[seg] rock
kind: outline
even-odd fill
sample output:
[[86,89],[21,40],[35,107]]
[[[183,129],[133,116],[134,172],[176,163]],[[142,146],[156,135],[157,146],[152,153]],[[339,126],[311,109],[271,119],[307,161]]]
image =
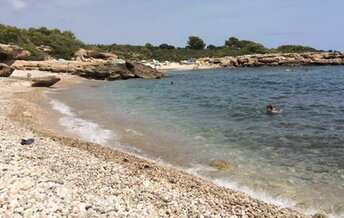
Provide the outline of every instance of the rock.
[[88,210],[93,207],[92,206],[92,205],[88,203],[85,204],[85,209]]
[[14,62],[14,60],[27,60],[31,55],[31,53],[29,51],[25,50],[20,47],[16,45],[12,45],[0,44],[0,62],[6,63],[10,64]]
[[24,111],[23,114],[23,116],[27,117],[32,118],[32,114],[30,112],[26,111]]
[[14,70],[14,69],[5,64],[1,63],[0,64],[0,77],[9,77],[11,75]]
[[80,49],[75,54],[76,59],[79,60],[83,61],[87,61],[91,59],[99,59],[109,61],[113,61],[119,58],[118,57],[118,56],[114,54],[110,53],[97,52],[97,51],[90,50]]
[[312,218],[327,218],[329,217],[325,214],[321,213],[317,213],[313,215]]
[[133,63],[129,61],[127,61],[126,60],[125,65],[128,70],[133,70],[135,67]]
[[226,161],[222,160],[213,160],[212,162],[211,160],[210,166],[218,170],[225,170],[230,168],[230,164]]
[[22,139],[21,141],[21,145],[29,145],[33,143],[34,141],[34,139],[32,138],[28,139]]
[[49,53],[53,51],[53,50],[50,46],[40,45],[41,46],[37,46],[36,48],[41,51]]
[[86,67],[83,71],[74,73],[80,76],[93,79],[106,80],[117,80],[121,79],[140,78],[154,78],[161,77],[164,75],[155,69],[141,64],[134,64],[127,62],[124,64],[114,64],[110,63],[100,64],[90,67]]
[[14,209],[14,212],[17,213],[21,213],[25,210],[21,207],[18,207]]
[[118,64],[107,62],[101,61],[103,62],[95,61],[89,62],[71,61],[59,62],[55,60],[50,60],[46,61],[17,61],[11,66],[18,70],[28,70],[49,71],[55,73],[68,73],[91,79],[104,80],[115,80],[137,78],[160,78],[164,76],[164,74],[148,66],[141,64],[133,63],[129,64],[121,63],[123,64]]
[[245,55],[234,57],[210,58],[203,59],[203,61],[212,64],[217,64],[223,67],[250,67],[273,66],[288,66],[311,65],[344,65],[343,53],[337,52],[310,52],[306,53],[290,53],[268,54]]
[[32,182],[28,181],[27,181],[23,183],[19,183],[21,184],[17,187],[21,190],[26,191],[30,189],[34,184]]
[[152,68],[148,66],[146,66],[142,64],[136,64],[133,66],[135,66],[133,70],[132,68],[133,73],[139,78],[146,78],[144,79],[153,78],[160,78],[164,76],[163,74],[155,69]]
[[173,184],[176,184],[177,182],[176,178],[173,178],[173,177],[169,179],[169,182]]
[[53,85],[59,81],[61,80],[61,79],[54,76],[49,76],[51,77],[39,77],[32,79],[33,83],[31,86],[34,87],[49,87]]
[[76,74],[83,77],[91,79],[106,80],[124,79],[131,78],[135,77],[135,75],[126,68],[125,65],[116,65],[114,64],[106,63],[104,64],[100,64],[93,66],[89,66],[84,68],[84,71],[74,73]]

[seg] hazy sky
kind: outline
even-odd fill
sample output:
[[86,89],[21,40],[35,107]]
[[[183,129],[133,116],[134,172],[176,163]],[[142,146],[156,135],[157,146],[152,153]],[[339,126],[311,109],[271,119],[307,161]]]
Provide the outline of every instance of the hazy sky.
[[87,43],[143,44],[150,42],[156,45],[166,43],[178,46],[185,46],[188,36],[193,35],[201,37],[207,44],[222,45],[229,36],[234,36],[240,39],[245,39],[259,42],[270,48],[285,44],[300,44],[326,50],[331,49],[344,51],[344,0],[39,0],[0,0],[0,23],[22,27],[36,27],[45,26],[49,28],[56,28],[73,31],[79,39]]

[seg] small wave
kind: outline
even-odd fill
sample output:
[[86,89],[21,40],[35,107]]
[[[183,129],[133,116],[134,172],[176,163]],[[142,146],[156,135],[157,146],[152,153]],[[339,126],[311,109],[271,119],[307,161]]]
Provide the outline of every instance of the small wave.
[[84,140],[100,144],[106,144],[111,139],[117,139],[116,135],[113,134],[110,130],[102,128],[97,124],[93,122],[79,118],[77,116],[73,111],[73,109],[65,104],[57,100],[53,100],[49,103],[51,103],[53,109],[61,113],[66,116],[59,118],[59,122],[62,126],[67,128],[67,132],[68,131],[79,136]]
[[[188,172],[195,176],[202,178],[211,182],[219,186],[223,187],[242,192],[256,199],[282,207],[290,208],[305,214],[312,215],[319,212],[319,210],[313,208],[309,208],[305,209],[297,207],[296,203],[292,201],[280,198],[277,198],[273,197],[266,193],[253,190],[249,187],[243,186],[235,182],[226,181],[222,179],[214,178],[210,178],[208,177],[203,175],[205,171],[209,172],[216,171],[211,167],[197,164],[192,167],[185,169]],[[334,214],[328,214],[329,218],[334,218],[341,217],[340,215]]]
[[[255,191],[245,186],[239,185],[238,183],[234,182],[225,181],[221,179],[213,179],[212,182],[219,186],[229,188],[233,190],[237,190],[242,192],[252,197],[262,201],[276,205],[282,207],[287,207],[308,215],[312,215],[317,213],[321,211],[314,208],[309,208],[305,209],[297,207],[296,203],[292,201],[280,198],[275,198],[266,193],[262,192]],[[335,213],[326,214],[331,218],[337,218],[342,217],[342,215],[334,214]]]
[[202,136],[197,135],[197,136],[194,137],[195,139],[205,141],[205,138]]
[[132,129],[128,129],[124,130],[128,133],[129,133],[135,136],[142,136],[144,135],[140,132]]
[[265,193],[259,193],[247,187],[239,185],[239,184],[235,182],[231,182],[225,181],[221,179],[214,179],[213,182],[218,185],[224,187],[229,188],[234,190],[238,190],[251,196],[257,199],[274,204],[275,205],[285,207],[293,207],[295,204],[292,202],[287,200],[281,199],[276,199],[270,196]]
[[186,171],[196,176],[203,178],[201,175],[203,171],[212,172],[210,171],[217,172],[215,171],[217,170],[212,167],[199,164],[196,164],[191,167],[187,168]]
[[68,106],[59,101],[55,100],[53,100],[49,103],[51,104],[53,109],[60,112],[61,113],[68,116],[76,116],[72,111],[72,109]]

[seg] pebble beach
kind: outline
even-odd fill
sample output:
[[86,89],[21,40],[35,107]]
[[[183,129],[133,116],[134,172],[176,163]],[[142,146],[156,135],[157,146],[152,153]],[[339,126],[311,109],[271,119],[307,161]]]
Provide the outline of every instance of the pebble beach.
[[[174,168],[157,164],[104,146],[67,137],[53,132],[46,128],[42,114],[47,113],[37,104],[37,100],[44,100],[42,93],[46,88],[32,88],[26,80],[11,78],[0,78],[0,217],[312,217],[290,209],[280,207],[257,200],[243,193],[215,185],[210,182]],[[29,145],[21,145],[21,139],[33,138],[34,142]],[[60,78],[72,81],[70,77]]]

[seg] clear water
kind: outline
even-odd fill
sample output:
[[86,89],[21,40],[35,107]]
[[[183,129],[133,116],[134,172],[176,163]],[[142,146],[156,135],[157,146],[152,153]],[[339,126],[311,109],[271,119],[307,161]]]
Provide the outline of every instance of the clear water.
[[[94,139],[108,144],[155,160],[159,160],[188,170],[210,179],[219,184],[245,191],[259,198],[278,204],[309,210],[321,210],[337,216],[344,215],[344,66],[333,67],[308,67],[308,71],[301,67],[290,70],[286,68],[246,68],[169,72],[169,77],[159,80],[144,80],[140,79],[102,83],[52,91],[48,95],[55,99],[55,108],[57,102],[74,110],[72,118],[95,122],[97,126],[86,133],[89,137],[93,133],[95,137],[102,137],[105,130],[106,138]],[[231,164],[231,169],[219,172],[209,167],[209,162],[216,159],[225,160]],[[269,103],[279,109],[283,109],[282,113],[273,116],[265,114],[265,107]],[[73,131],[73,125],[71,120],[68,130]],[[66,119],[60,123],[67,127]],[[113,137],[109,137],[108,130],[112,131]],[[88,124],[80,129],[87,129]]]

